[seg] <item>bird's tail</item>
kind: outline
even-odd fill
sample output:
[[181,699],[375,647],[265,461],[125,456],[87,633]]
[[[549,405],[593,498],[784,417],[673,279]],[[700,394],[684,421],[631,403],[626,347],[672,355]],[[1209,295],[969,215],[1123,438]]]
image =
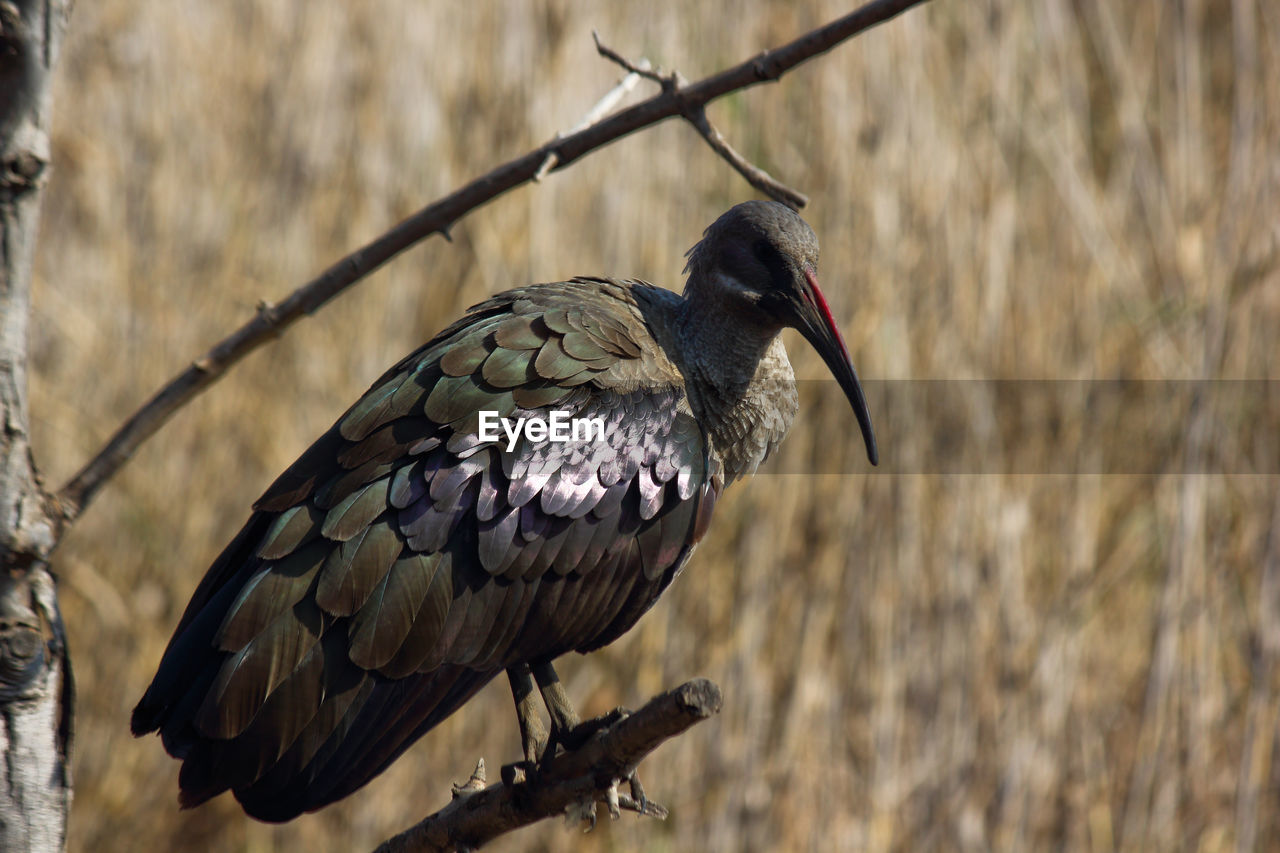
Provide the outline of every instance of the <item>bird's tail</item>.
[[271,519],[262,513],[256,514],[216,561],[197,590],[169,644],[153,682],[133,712],[131,726],[135,736],[159,730],[167,752],[182,760],[180,803],[187,808],[232,789],[249,815],[265,821],[281,822],[336,801],[367,783],[421,736],[453,712],[501,670],[478,670],[446,664],[429,672],[392,680],[351,663],[347,650],[345,619],[324,624],[320,637],[290,676],[283,679],[265,700],[260,696],[251,712],[235,715],[244,722],[235,733],[219,738],[200,713],[233,653],[220,649],[214,639],[241,590],[262,564],[253,553]]

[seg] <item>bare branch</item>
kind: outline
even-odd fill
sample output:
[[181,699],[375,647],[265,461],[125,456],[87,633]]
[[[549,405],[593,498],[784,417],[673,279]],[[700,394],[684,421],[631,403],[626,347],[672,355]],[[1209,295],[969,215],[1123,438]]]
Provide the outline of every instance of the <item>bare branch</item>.
[[808,204],[808,196],[779,182],[762,169],[753,164],[731,147],[725,138],[710,122],[704,109],[700,107],[691,112],[687,117],[713,150],[723,158],[755,188],[775,199],[796,209],[802,208]]
[[[698,131],[714,151],[724,159],[754,187],[763,193],[795,209],[803,208],[809,202],[806,195],[779,182],[762,169],[753,164],[731,147],[727,140],[710,122],[703,105],[698,105],[685,110],[683,115]],[[658,83],[666,93],[678,93],[687,83],[677,70],[665,75],[657,70],[651,70],[647,59],[631,62],[613,49],[602,43],[597,33],[592,31],[598,53],[630,71],[629,75],[639,75]]]
[[659,84],[664,91],[678,87],[680,82],[676,74],[663,76],[659,70],[652,67],[648,60],[643,58],[635,63],[631,61],[601,42],[598,32],[593,30],[592,35],[598,54],[618,64],[630,73],[643,77]]
[[617,792],[615,783],[628,777],[639,762],[662,743],[721,710],[721,689],[707,679],[696,679],[656,697],[638,711],[602,730],[577,751],[559,756],[532,780],[511,786],[500,783],[475,791],[484,781],[482,761],[466,786],[455,787],[454,798],[449,805],[378,847],[376,853],[470,850],[510,831],[585,804],[593,824],[594,802],[605,801],[614,815],[622,808],[647,814],[666,816],[652,805],[637,801],[642,795],[625,796]]
[[[710,122],[703,105],[690,106],[683,113],[683,117],[690,122],[715,152],[724,159],[754,187],[763,193],[796,209],[802,208],[809,202],[806,195],[779,182],[762,169],[753,164],[731,147],[726,139]],[[628,77],[639,75],[658,83],[665,93],[677,94],[688,84],[677,70],[666,75],[651,67],[645,58],[635,63],[601,42],[597,32],[592,32],[598,53],[629,71]]]
[[76,519],[100,489],[154,432],[190,400],[221,377],[228,368],[306,314],[314,312],[346,288],[430,234],[443,233],[463,215],[539,175],[550,154],[556,158],[551,171],[561,170],[581,157],[616,140],[675,116],[685,116],[726,94],[779,78],[787,71],[867,29],[926,0],[874,0],[855,11],[782,46],[697,82],[661,93],[582,130],[546,144],[504,164],[414,214],[372,242],[346,256],[278,304],[260,309],[254,318],[219,343],[161,389],[117,430],[105,446],[56,494],[63,529]]

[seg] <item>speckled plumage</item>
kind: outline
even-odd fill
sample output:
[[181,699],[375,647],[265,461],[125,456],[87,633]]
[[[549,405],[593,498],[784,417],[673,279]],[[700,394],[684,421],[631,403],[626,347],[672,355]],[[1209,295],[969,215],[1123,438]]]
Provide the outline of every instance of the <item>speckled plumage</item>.
[[[692,252],[685,297],[641,282],[586,278],[514,289],[482,303],[388,371],[262,495],[248,523],[212,565],[183,615],[151,686],[133,713],[135,733],[159,730],[168,751],[182,760],[182,803],[192,806],[231,788],[250,815],[281,821],[341,798],[365,783],[504,669],[601,647],[627,631],[680,572],[705,529],[722,487],[753,470],[781,440],[796,413],[795,382],[777,334],[786,320],[770,314],[767,286],[816,267],[817,241],[802,220],[779,206],[752,202],[721,217]],[[546,416],[554,409],[605,423],[604,440],[494,442],[479,435],[481,410],[507,417]],[[754,261],[737,250],[763,239],[773,241],[772,256]]]

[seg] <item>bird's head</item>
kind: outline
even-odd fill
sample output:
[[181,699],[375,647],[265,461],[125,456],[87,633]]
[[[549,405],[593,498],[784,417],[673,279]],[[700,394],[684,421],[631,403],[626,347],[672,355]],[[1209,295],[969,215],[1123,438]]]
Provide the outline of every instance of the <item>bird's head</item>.
[[847,396],[857,418],[871,463],[878,464],[878,453],[866,401],[850,356],[817,281],[818,241],[811,227],[792,209],[778,202],[750,201],[735,205],[704,231],[703,239],[688,252],[686,270],[689,275],[687,288],[704,288],[721,304],[755,317],[761,323],[796,328],[820,354]]

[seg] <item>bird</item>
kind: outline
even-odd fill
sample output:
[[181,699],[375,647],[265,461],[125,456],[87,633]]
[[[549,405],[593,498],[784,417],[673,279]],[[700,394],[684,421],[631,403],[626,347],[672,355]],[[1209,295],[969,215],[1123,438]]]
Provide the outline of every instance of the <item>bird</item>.
[[[746,201],[719,216],[687,254],[683,294],[638,280],[587,277],[518,287],[484,301],[391,368],[264,492],[241,530],[212,563],[183,614],[130,723],[135,736],[158,731],[167,752],[181,761],[179,802],[190,808],[230,790],[248,815],[267,822],[284,822],[353,794],[494,678],[506,672],[515,702],[525,762],[536,762],[571,742],[581,723],[553,667],[560,655],[595,651],[627,632],[681,573],[705,533],[722,490],[753,473],[780,443],[799,409],[795,381],[779,332],[794,327],[817,350],[852,405],[871,464],[879,462],[875,438],[861,383],[817,279],[819,247],[815,232],[791,207],[773,201]],[[553,422],[556,414],[604,427],[565,441],[532,429],[494,436],[493,420]],[[539,694],[551,720],[548,733],[536,703]]]

